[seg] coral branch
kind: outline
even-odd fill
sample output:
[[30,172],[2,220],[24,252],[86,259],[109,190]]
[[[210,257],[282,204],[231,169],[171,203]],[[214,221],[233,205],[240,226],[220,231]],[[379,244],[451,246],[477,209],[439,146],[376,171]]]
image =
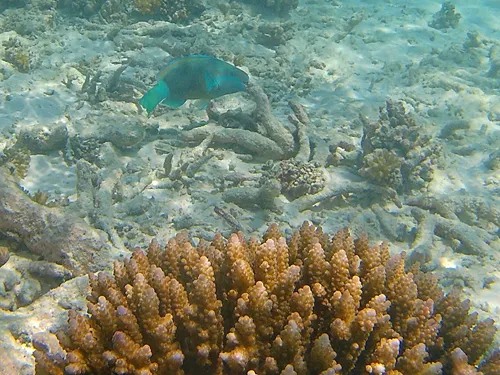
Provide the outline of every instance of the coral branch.
[[115,263],[114,277],[102,273],[90,276],[89,316],[70,310],[67,338],[60,332],[60,343],[51,335],[36,335],[34,340],[38,374],[202,374],[329,374],[362,375],[376,374],[407,375],[421,374],[438,375],[469,374],[496,375],[499,370],[498,352],[487,355],[497,329],[491,319],[479,321],[476,313],[469,313],[470,302],[460,300],[457,290],[445,295],[433,276],[414,268],[411,272],[405,271],[405,255],[391,255],[386,244],[370,247],[366,236],[354,240],[346,228],[332,237],[305,223],[287,242],[275,225],[270,226],[262,241],[246,240],[241,233],[232,235],[227,241],[217,234],[210,244],[202,241],[196,249],[185,235],[177,235],[162,251],[156,241],[152,242],[147,253],[137,248],[129,260]]

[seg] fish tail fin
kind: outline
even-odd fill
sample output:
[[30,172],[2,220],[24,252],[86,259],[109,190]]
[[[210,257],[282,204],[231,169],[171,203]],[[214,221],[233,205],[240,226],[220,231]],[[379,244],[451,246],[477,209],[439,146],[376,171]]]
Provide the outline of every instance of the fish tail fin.
[[145,93],[143,97],[139,100],[139,104],[147,111],[148,115],[151,113],[158,104],[169,96],[169,89],[166,83],[161,80],[152,88]]

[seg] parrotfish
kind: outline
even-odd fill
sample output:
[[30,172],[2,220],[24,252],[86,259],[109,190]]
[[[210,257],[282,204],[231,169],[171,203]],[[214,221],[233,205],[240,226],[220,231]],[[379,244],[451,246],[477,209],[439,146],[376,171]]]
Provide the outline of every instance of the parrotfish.
[[145,93],[143,97],[139,100],[139,104],[146,109],[148,116],[160,102],[168,106],[176,108],[184,104],[187,99],[199,99],[197,106],[204,109],[211,100],[229,94],[244,91],[248,85],[249,77],[245,72],[226,62],[210,56],[202,55],[191,55],[172,60],[169,64],[158,73],[156,85]]

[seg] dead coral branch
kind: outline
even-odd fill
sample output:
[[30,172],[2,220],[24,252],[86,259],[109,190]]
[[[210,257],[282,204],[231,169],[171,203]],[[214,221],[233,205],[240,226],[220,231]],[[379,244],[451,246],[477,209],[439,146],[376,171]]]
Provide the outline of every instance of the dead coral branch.
[[5,168],[0,168],[0,233],[8,233],[15,236],[21,241],[33,252],[40,255],[47,260],[62,264],[77,273],[83,273],[93,270],[104,268],[106,262],[100,262],[99,259],[105,259],[105,253],[111,249],[100,233],[78,218],[67,215],[57,208],[50,208],[36,203],[18,186],[10,172]]

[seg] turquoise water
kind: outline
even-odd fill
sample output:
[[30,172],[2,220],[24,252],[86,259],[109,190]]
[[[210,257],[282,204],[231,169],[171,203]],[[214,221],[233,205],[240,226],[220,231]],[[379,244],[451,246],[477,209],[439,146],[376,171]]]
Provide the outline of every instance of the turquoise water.
[[[443,287],[460,286],[482,316],[500,317],[500,7],[499,1],[454,1],[444,6],[440,1],[278,1],[273,2],[209,0],[180,2],[136,0],[83,1],[29,0],[0,2],[0,177],[21,204],[9,207],[6,201],[0,203],[0,246],[11,248],[11,259],[0,270],[0,332],[8,338],[0,343],[16,373],[29,374],[34,371],[29,342],[23,342],[22,336],[53,327],[62,311],[37,319],[69,290],[82,298],[82,280],[69,276],[104,269],[137,246],[145,247],[153,237],[163,244],[179,231],[187,230],[195,241],[241,230],[247,235],[260,235],[274,221],[288,234],[308,220],[331,233],[347,225],[356,236],[367,232],[372,241],[389,241],[393,252],[406,251],[410,260],[418,261],[438,275]],[[250,75],[248,90],[214,99],[205,111],[190,100],[177,110],[161,105],[148,117],[137,100],[156,83],[156,74],[175,57],[204,53],[235,65]],[[59,233],[62,223],[74,223],[82,232]],[[14,212],[30,206],[32,198],[43,204],[21,216]]]

